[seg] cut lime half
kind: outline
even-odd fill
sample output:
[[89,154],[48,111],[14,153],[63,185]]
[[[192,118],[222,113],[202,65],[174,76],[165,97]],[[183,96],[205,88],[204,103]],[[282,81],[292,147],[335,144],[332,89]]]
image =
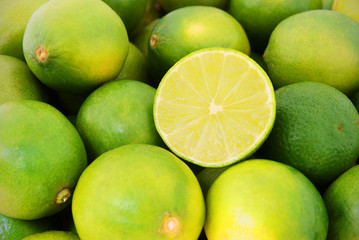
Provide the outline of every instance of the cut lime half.
[[255,152],[268,136],[273,126],[275,118],[275,97],[273,87],[269,78],[263,69],[248,56],[238,51],[222,48],[209,48],[196,51],[181,59],[168,71],[159,84],[156,94],[154,106],[154,119],[157,130],[168,147],[180,157],[195,164],[207,167],[216,167],[225,166],[241,160]]

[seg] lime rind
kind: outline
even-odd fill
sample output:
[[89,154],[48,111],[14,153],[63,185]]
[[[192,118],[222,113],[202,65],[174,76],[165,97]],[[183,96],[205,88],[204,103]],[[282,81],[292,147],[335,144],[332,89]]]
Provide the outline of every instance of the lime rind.
[[[188,161],[201,166],[208,167],[219,167],[226,166],[244,159],[253,153],[258,149],[268,136],[273,126],[275,118],[275,96],[272,84],[266,73],[256,62],[246,55],[236,50],[224,48],[208,48],[193,52],[180,60],[166,73],[159,85],[155,96],[154,113],[155,126],[166,145],[178,156]],[[196,147],[191,146],[190,136],[183,135],[185,145],[190,148],[198,148],[190,150],[196,154],[190,154],[168,138],[170,134],[175,135],[164,131],[160,113],[162,106],[169,103],[162,100],[169,88],[165,89],[167,84],[174,84],[167,79],[180,78],[181,74],[177,72],[190,61],[195,62],[197,58],[201,59],[207,55],[217,53],[226,59],[229,56],[245,63],[247,70],[243,70],[241,81],[245,83],[256,84],[255,79],[248,81],[247,74],[252,70],[252,74],[257,76],[258,83],[263,85],[264,91],[256,92],[252,95],[248,91],[248,99],[243,100],[253,101],[264,96],[262,104],[267,106],[262,108],[268,111],[262,115],[266,116],[261,123],[260,132],[255,134],[250,144],[246,144],[245,149],[239,151],[235,148],[228,148],[228,144],[217,146],[214,155],[223,152],[226,157],[220,158],[216,155],[216,160],[199,158],[198,155],[202,154],[209,155],[206,151],[199,151],[203,148],[206,149],[211,144],[206,138],[215,141],[222,136],[225,140],[234,138],[233,142],[238,141],[241,137],[235,136],[231,138],[226,137],[232,133],[227,132],[241,119],[237,119],[229,124],[225,124],[227,129],[220,125],[213,130],[210,135],[202,134],[196,144]],[[184,121],[191,118],[190,114],[196,118],[184,125],[180,126],[178,131],[184,130],[197,122],[197,127],[202,129],[202,133],[207,133],[209,115],[211,114],[217,118],[214,122],[219,122],[226,121],[226,118],[220,119],[222,115],[216,113],[223,110],[224,106],[214,104],[213,98],[209,108],[199,102],[195,104],[180,105],[177,103],[172,104],[172,107],[167,107],[165,111],[177,114],[184,111],[181,117]],[[203,96],[201,89],[201,93],[192,91],[195,96],[208,102],[208,96]],[[199,62],[193,71],[201,71],[204,75],[203,67],[203,63]],[[235,109],[226,109],[227,113],[232,111],[232,116],[237,116]],[[227,97],[230,96],[239,83],[237,81],[234,88],[230,89]],[[230,78],[230,74],[221,72],[217,77],[221,78],[226,75]],[[209,89],[205,80],[202,87]],[[190,77],[191,71],[183,73]],[[244,118],[242,124],[246,123]],[[176,88],[180,83],[176,83]],[[252,127],[249,123],[248,128]],[[173,122],[169,124],[177,124]],[[171,94],[166,94],[171,97]],[[176,74],[180,76],[173,76]],[[254,91],[256,89],[254,84]],[[218,150],[219,148],[224,150]]]

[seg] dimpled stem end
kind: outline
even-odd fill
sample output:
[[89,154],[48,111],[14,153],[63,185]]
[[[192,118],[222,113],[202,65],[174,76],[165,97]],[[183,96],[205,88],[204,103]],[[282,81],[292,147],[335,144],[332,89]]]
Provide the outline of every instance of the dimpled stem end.
[[171,215],[172,214],[166,213],[163,219],[162,224],[159,230],[161,233],[172,237],[176,236],[180,234],[181,228],[180,222],[178,218]]
[[158,35],[157,34],[153,34],[150,39],[150,45],[151,47],[155,47],[157,43],[158,37]]
[[45,62],[47,60],[48,54],[48,53],[44,47],[40,46],[38,46],[35,50],[36,57],[39,62]]
[[56,198],[56,204],[62,204],[64,203],[70,198],[71,194],[70,189],[68,188],[64,188],[62,189],[57,193]]

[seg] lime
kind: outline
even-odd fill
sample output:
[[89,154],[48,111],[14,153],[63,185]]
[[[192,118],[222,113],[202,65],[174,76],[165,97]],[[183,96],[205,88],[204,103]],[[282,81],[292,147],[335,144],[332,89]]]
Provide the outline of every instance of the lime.
[[207,167],[221,167],[243,159],[253,153],[263,142],[269,134],[275,120],[275,98],[273,88],[268,77],[259,65],[243,53],[231,49],[217,48],[197,50],[183,58],[170,69],[162,80],[157,90],[154,106],[154,116],[156,128],[164,141],[173,152],[182,158],[196,164]]
[[106,81],[112,80],[118,75],[122,68],[128,53],[128,36],[124,25],[120,17],[107,5],[103,2],[98,0],[52,0],[41,6],[31,17],[28,23],[24,34],[23,45],[25,58],[31,70],[44,84],[56,90],[77,94],[83,93],[87,93]]
[[49,0],[2,0],[0,3],[0,54],[5,55],[12,56],[20,59],[25,60],[23,52],[22,43],[23,37],[27,22],[33,13],[43,4]]
[[345,95],[336,89],[325,84],[314,82],[302,82],[300,83],[288,85],[277,90],[276,95],[277,110],[276,121],[272,130],[268,138],[263,145],[261,151],[264,157],[285,163],[296,168],[306,175],[315,184],[319,187],[325,187],[354,164],[359,155],[359,118],[358,113],[353,104]]
[[120,73],[115,79],[115,80],[119,80],[126,79],[135,80],[143,82],[149,84],[150,82],[147,63],[144,55],[134,44],[130,43],[129,48],[128,56],[127,57],[124,65]]
[[204,227],[208,240],[216,240],[221,239],[232,240],[289,240],[325,240],[328,228],[328,217],[324,203],[319,193],[312,183],[302,174],[295,169],[284,164],[268,160],[255,159],[242,162],[233,166],[228,169],[217,178],[209,190],[206,201],[207,211],[205,226]]
[[0,130],[0,150],[0,213],[15,218],[30,220],[52,215],[62,210],[68,204],[74,188],[80,175],[87,165],[85,147],[75,127],[57,110],[48,104],[36,101],[25,100],[17,102],[10,102],[0,105]]
[[349,16],[359,23],[359,1],[357,0],[334,0],[332,7],[332,10],[335,11],[342,13]]
[[159,20],[158,17],[151,22],[145,26],[144,27],[141,31],[137,33],[137,34],[133,39],[132,41],[135,46],[143,53],[146,59],[147,59],[148,53],[148,42],[150,38],[151,33],[155,25]]
[[329,225],[328,240],[341,239],[349,240],[353,240],[358,239],[359,233],[359,166],[355,166],[344,173],[331,184],[325,193],[323,197],[327,208],[329,219]]
[[182,8],[188,6],[200,5],[201,6],[210,6],[223,9],[227,7],[229,0],[180,0],[182,1],[174,0],[158,0],[162,8],[167,12],[169,12],[179,8]]
[[77,119],[77,128],[86,146],[91,161],[103,153],[114,148],[127,144],[134,143],[144,143],[158,145],[163,144],[161,138],[158,134],[155,127],[153,117],[153,104],[156,90],[152,87],[144,83],[133,80],[116,80],[108,83],[100,87],[90,94],[81,107]]
[[332,9],[333,1],[335,0],[322,0],[323,5],[323,9],[330,10]]
[[333,86],[349,96],[359,90],[359,23],[345,15],[334,11],[326,10],[313,10],[294,15],[282,21],[273,32],[270,38],[268,46],[265,51],[264,58],[268,68],[269,74],[275,88],[278,88],[293,83],[304,81],[311,81],[324,83]]
[[37,233],[29,236],[23,239],[24,240],[80,240],[80,239],[77,234],[71,233],[73,232],[57,231],[46,231],[48,232]]
[[250,46],[245,32],[240,24],[228,13],[218,8],[206,6],[191,6],[178,9],[171,12],[166,15],[159,20],[153,29],[148,44],[148,60],[153,73],[160,79],[170,67],[183,57],[196,50],[213,47],[231,48],[249,54],[250,52]]
[[33,234],[42,232],[54,229],[56,229],[58,224],[53,217],[46,218],[35,220],[24,220],[8,217],[4,215],[0,214],[0,239],[5,240],[22,240],[23,238]]
[[314,9],[322,9],[322,0],[285,0],[287,1],[279,0],[230,0],[229,13],[235,17],[241,24],[245,30],[249,38],[252,48],[259,50],[264,50],[268,43],[269,38],[272,32],[281,21],[292,15],[302,12]]
[[76,228],[82,240],[94,240],[103,239],[120,240],[149,239],[154,240],[161,239],[197,240],[203,227],[205,216],[205,204],[199,184],[191,170],[179,159],[168,151],[156,146],[141,144],[129,144],[106,152],[89,165],[80,178],[74,194],[72,209]]
[[0,55],[0,83],[1,87],[0,96],[0,104],[11,101],[30,100],[36,100],[45,102],[49,102],[49,98],[48,89],[44,86],[38,80],[32,73],[24,61],[18,59],[14,57],[4,55]]
[[125,26],[126,26],[127,32],[132,33],[139,25],[144,17],[146,13],[147,7],[150,0],[101,0],[104,2],[112,8],[121,18]]

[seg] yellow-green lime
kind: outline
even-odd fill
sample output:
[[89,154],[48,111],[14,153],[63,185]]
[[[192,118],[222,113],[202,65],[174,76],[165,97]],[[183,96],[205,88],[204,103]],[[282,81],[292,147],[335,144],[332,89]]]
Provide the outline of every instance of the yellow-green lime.
[[133,80],[114,80],[100,87],[90,94],[81,107],[78,114],[76,126],[84,142],[88,152],[90,161],[107,151],[126,144],[137,143],[143,143],[157,145],[162,145],[163,143],[155,128],[153,117],[153,105],[156,89],[144,83]]
[[77,131],[64,115],[50,105],[37,101],[25,100],[16,102],[10,102],[0,105],[0,130],[0,150],[0,213],[10,217],[28,220],[37,219],[55,214],[65,208],[69,203],[75,186],[80,175],[87,165],[86,151],[83,143]]
[[148,70],[148,66],[144,55],[134,44],[130,43],[129,48],[128,56],[127,57],[124,65],[120,73],[115,79],[116,80],[121,80],[126,79],[135,80],[149,84],[150,82]]
[[148,4],[149,4],[150,0],[101,0],[104,2],[114,10],[121,18],[123,22],[126,27],[128,33],[132,33],[139,25],[141,21],[145,16]]
[[127,33],[124,25],[120,17],[107,5],[103,2],[98,0],[53,0],[42,5],[31,17],[24,32],[23,46],[25,58],[29,67],[36,76],[46,85],[56,90],[77,94],[83,93],[87,93],[103,83],[113,79],[118,75],[122,68],[128,53],[128,47],[129,43]]
[[294,15],[285,19],[276,27],[271,36],[267,47],[264,54],[264,59],[267,65],[270,77],[275,87],[278,88],[293,83],[305,81],[311,81],[324,83],[333,86],[347,95],[351,95],[359,90],[359,23],[345,15],[334,11],[326,10],[313,10]]
[[329,223],[328,240],[338,240],[336,239],[354,240],[358,239],[359,233],[359,166],[355,166],[344,173],[333,182],[325,192],[323,197],[327,208],[329,219]]
[[205,216],[205,205],[201,190],[196,178],[186,164],[170,152],[157,146],[142,144],[129,144],[109,151],[103,154],[90,164],[81,176],[75,191],[72,206],[74,221],[81,240],[97,240],[101,239],[122,240],[146,239],[157,240],[173,239],[180,240],[197,240],[203,227]]
[[23,52],[22,43],[24,32],[28,21],[32,14],[43,4],[49,0],[2,0],[0,3],[0,54],[12,56],[20,59],[25,60]]
[[240,23],[229,14],[223,10],[214,7],[204,6],[190,6],[188,7],[180,8],[169,13],[160,19],[156,24],[152,31],[151,36],[148,42],[148,61],[153,72],[159,80],[166,73],[169,68],[183,57],[196,50],[212,47],[216,47],[231,48],[249,54],[250,52],[250,47],[247,36]]
[[359,1],[357,0],[334,0],[331,10],[336,11],[344,14],[349,16],[359,23]]
[[0,55],[0,83],[1,87],[0,96],[0,104],[11,101],[28,100],[36,100],[45,102],[49,102],[50,99],[48,90],[32,73],[24,61],[18,59],[14,57],[4,55]]
[[275,96],[270,80],[262,68],[245,54],[232,49],[218,48],[197,50],[183,58],[172,67],[163,78],[157,90],[154,106],[154,117],[157,130],[168,147],[176,154],[182,158],[198,165],[209,167],[219,167],[231,164],[250,155],[259,148],[269,134],[273,125],[275,117]]
[[210,6],[218,8],[224,9],[228,6],[229,0],[180,0],[182,1],[176,0],[158,0],[158,1],[163,9],[167,12],[169,12],[179,8],[183,8],[184,7],[197,5],[200,6]]
[[348,97],[335,88],[325,84],[314,82],[300,82],[302,83],[292,84],[281,88],[276,91],[276,102],[277,106],[276,119],[274,126],[268,138],[263,145],[261,151],[264,157],[285,163],[294,167],[303,173],[318,187],[325,187],[353,165],[359,156],[359,116],[355,107]]
[[0,239],[5,240],[21,240],[26,237],[33,234],[42,232],[58,228],[58,223],[54,217],[44,218],[36,220],[24,220],[13,218],[0,214]]
[[52,230],[54,231],[48,231],[31,235],[23,239],[24,240],[80,240],[80,239],[77,234],[70,232],[62,231],[56,230],[58,231]]
[[229,13],[235,17],[241,24],[245,30],[249,38],[252,48],[260,50],[264,50],[267,45],[270,36],[275,27],[284,19],[292,15],[302,12],[314,9],[322,9],[322,0],[285,0],[287,1],[279,0],[230,0]]
[[324,203],[319,193],[312,183],[301,173],[288,165],[268,160],[255,159],[242,162],[231,167],[221,174],[215,181],[209,190],[206,200],[207,212],[205,226],[205,230],[208,240],[217,240],[221,239],[234,240],[326,240],[328,225],[328,217]]

